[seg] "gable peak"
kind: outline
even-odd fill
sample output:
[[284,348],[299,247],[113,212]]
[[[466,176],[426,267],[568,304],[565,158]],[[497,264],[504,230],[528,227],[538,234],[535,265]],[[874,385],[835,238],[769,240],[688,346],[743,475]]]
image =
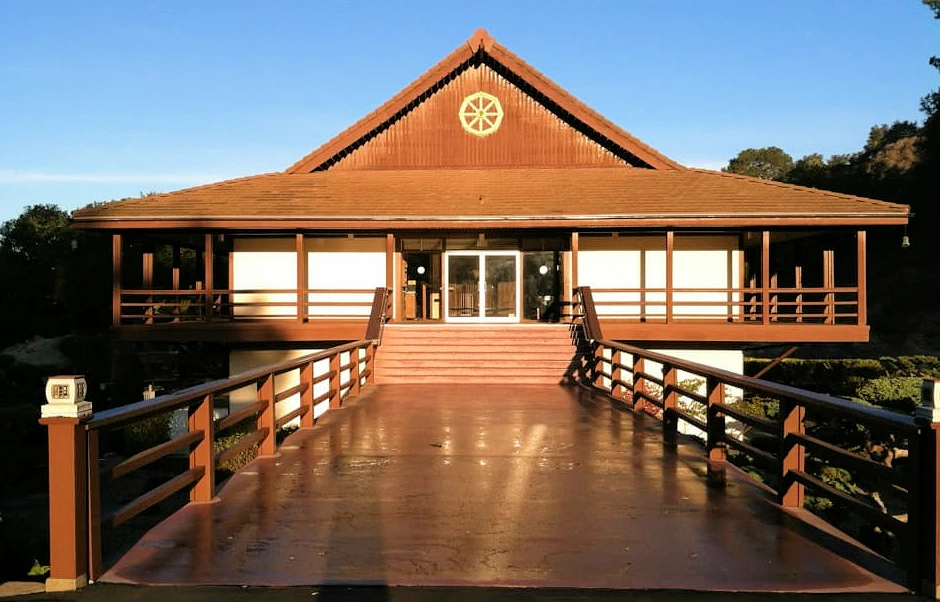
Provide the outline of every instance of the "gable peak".
[[494,38],[491,36],[485,28],[477,28],[467,42],[472,52],[482,51],[489,52],[495,42]]

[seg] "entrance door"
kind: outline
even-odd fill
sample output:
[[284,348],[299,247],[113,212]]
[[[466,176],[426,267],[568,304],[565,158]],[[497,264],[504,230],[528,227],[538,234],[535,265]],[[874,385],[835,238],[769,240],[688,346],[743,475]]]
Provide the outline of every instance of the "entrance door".
[[519,322],[520,316],[520,287],[521,283],[519,253],[515,251],[457,251],[445,253],[445,270],[444,277],[447,293],[445,297],[445,315],[447,321]]

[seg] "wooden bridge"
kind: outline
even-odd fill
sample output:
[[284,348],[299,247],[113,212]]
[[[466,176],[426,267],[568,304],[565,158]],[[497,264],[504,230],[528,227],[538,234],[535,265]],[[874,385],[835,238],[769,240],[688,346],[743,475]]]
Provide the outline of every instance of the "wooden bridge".
[[[374,365],[382,319],[372,321],[365,339],[86,418],[49,417],[52,570],[49,588],[81,587],[88,579],[147,584],[313,585],[318,584],[455,585],[738,591],[921,591],[934,597],[937,578],[937,422],[929,409],[916,418],[730,373],[602,338],[588,291],[581,290],[578,320],[571,327],[575,352],[559,384],[459,383],[375,383]],[[101,433],[177,409],[188,409],[188,430],[172,440],[115,463],[101,462]],[[807,432],[807,424],[826,420],[864,425],[887,433],[910,453],[907,471],[897,471]],[[104,565],[100,535],[177,492],[189,491],[190,503],[150,531],[113,565]],[[171,455],[188,454],[189,468],[127,504],[111,509],[101,498],[102,485]],[[843,467],[889,491],[904,510],[886,509],[833,487],[812,468],[819,465]],[[828,497],[853,513],[866,530],[844,534],[804,508],[804,490]],[[224,417],[213,417],[213,399],[245,386],[256,387],[257,401]],[[215,478],[217,465],[256,445],[260,456],[218,488]],[[738,403],[748,395],[772,397],[780,404],[776,421],[751,415]],[[252,431],[228,450],[213,449],[221,433],[247,421]],[[302,427],[277,445],[276,431],[295,420]],[[742,434],[748,429],[763,434],[761,446]],[[881,534],[878,542],[863,537],[865,532]]]

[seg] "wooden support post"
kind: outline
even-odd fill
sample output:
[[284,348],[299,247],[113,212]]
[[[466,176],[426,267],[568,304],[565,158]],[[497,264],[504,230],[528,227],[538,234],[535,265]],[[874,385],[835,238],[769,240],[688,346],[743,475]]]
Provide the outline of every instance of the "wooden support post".
[[314,426],[314,409],[313,404],[314,394],[313,396],[314,386],[313,381],[314,367],[313,362],[306,362],[299,370],[300,383],[306,385],[306,389],[302,393],[300,397],[300,402],[301,406],[307,408],[307,412],[302,417],[300,423],[301,428],[309,428]]
[[88,544],[88,580],[96,580],[102,575],[102,553],[101,540],[100,465],[99,430],[90,428],[86,433],[87,437],[87,456],[86,467],[88,479],[87,495],[88,513],[87,522]]
[[866,230],[857,230],[857,325],[863,325],[867,324],[867,287],[866,266],[867,262],[866,257]]
[[639,322],[646,322],[647,318],[647,252],[644,248],[639,251],[640,258],[639,267]]
[[119,326],[121,322],[121,317],[122,309],[121,305],[122,271],[122,253],[123,247],[121,234],[112,234],[112,326]]
[[259,401],[267,401],[267,406],[259,413],[257,424],[258,430],[268,428],[267,435],[259,442],[258,457],[273,456],[276,451],[276,415],[275,392],[275,376],[273,373],[268,375],[259,381],[257,391],[257,397]]
[[662,392],[663,414],[662,422],[663,426],[664,443],[667,445],[676,445],[677,441],[678,419],[676,412],[678,405],[678,393],[676,389],[677,384],[677,371],[674,366],[667,364],[663,364],[662,368],[663,374],[663,388]]
[[761,320],[762,324],[766,325],[770,323],[770,300],[769,296],[770,282],[770,231],[762,231],[761,256]]
[[[153,289],[154,250],[152,245],[148,243],[144,247],[142,254],[142,264],[141,268],[142,278],[142,288],[148,290]],[[145,324],[153,324],[153,318],[156,308],[153,304],[145,307]],[[153,297],[149,293],[146,297],[147,303],[152,303]]]
[[206,233],[204,239],[204,299],[205,321],[211,323],[213,315],[213,291],[214,285],[213,281],[214,263],[213,236],[211,233]]
[[665,320],[667,324],[672,322],[674,310],[673,305],[674,271],[674,233],[671,229],[666,232],[666,248],[665,285]]
[[573,301],[574,303],[574,291],[579,287],[578,268],[579,238],[579,232],[571,232],[569,245],[570,247],[570,269],[568,275],[568,285],[565,291],[565,299],[569,304],[569,321],[573,323],[575,319]]
[[396,290],[395,283],[395,238],[394,234],[388,233],[386,237],[386,289],[392,291],[393,298],[392,303],[392,315],[388,317],[388,321],[396,321],[400,313],[399,305],[401,296],[399,290]]
[[214,499],[215,491],[214,472],[215,474],[214,449],[214,429],[213,394],[204,396],[199,402],[189,408],[188,425],[190,432],[202,431],[204,434],[203,439],[192,448],[189,455],[189,465],[191,469],[201,467],[205,469],[203,476],[195,483],[190,491],[190,502],[208,502]]
[[601,389],[605,389],[604,384],[604,347],[600,344],[594,341],[593,346],[594,350],[592,359],[590,383],[596,388]]
[[707,409],[706,418],[707,429],[706,434],[706,446],[708,458],[707,475],[707,483],[717,485],[726,485],[726,445],[725,440],[726,432],[725,417],[715,404],[724,403],[725,399],[725,384],[714,377],[708,376],[706,380]]
[[360,365],[359,346],[349,351],[349,363],[351,364],[350,373],[350,389],[347,394],[349,397],[358,396],[361,390]]
[[825,293],[825,318],[824,323],[831,324],[835,323],[835,316],[834,293],[830,291],[835,287],[834,268],[834,250],[823,250],[823,275],[824,281],[823,286],[828,292]]
[[622,379],[621,357],[622,352],[618,349],[612,350],[611,363],[611,396],[621,401],[625,395],[625,388],[620,382]]
[[790,400],[780,399],[781,418],[780,427],[781,462],[780,483],[778,490],[778,502],[785,507],[802,508],[804,496],[804,484],[795,481],[789,471],[794,470],[803,471],[805,467],[805,450],[803,446],[795,443],[790,435],[795,434],[804,435],[805,408]]
[[[234,239],[230,235],[228,244],[227,261],[228,272],[227,285],[227,289],[232,292],[235,288],[235,251],[234,247],[235,243]],[[227,296],[225,308],[227,307],[226,315],[232,319],[235,315],[235,297],[233,293],[229,292]]]
[[181,251],[181,248],[179,244],[174,244],[172,247],[172,289],[176,291],[180,290]]
[[646,401],[642,396],[645,392],[645,380],[642,375],[645,371],[645,359],[635,354],[632,357],[632,364],[633,374],[631,391],[632,393],[633,408],[635,412],[645,412]]
[[375,359],[378,347],[373,341],[366,347],[366,360],[365,367],[367,371],[366,382],[367,386],[375,383]]
[[297,322],[302,323],[307,320],[307,255],[305,251],[305,238],[303,233],[296,233],[295,238],[296,261],[297,269],[296,275],[297,283],[297,291],[296,295],[297,311]]
[[795,308],[796,322],[800,324],[803,320],[802,313],[803,315],[803,295],[802,291],[803,283],[803,273],[802,266],[795,266],[794,281],[794,286],[797,290]]
[[329,370],[332,374],[329,380],[329,386],[332,393],[329,402],[329,407],[331,410],[341,407],[341,384],[342,382],[340,366],[340,353],[334,353],[329,358]]
[[770,309],[771,321],[778,322],[779,306],[779,296],[776,291],[778,288],[778,274],[772,273],[770,281],[770,288],[771,292],[770,301]]
[[[172,246],[172,265],[171,286],[174,291],[180,291],[181,248],[177,243]],[[180,322],[180,305],[182,299],[178,294],[173,298],[176,304],[173,308],[173,322]]]
[[89,547],[87,503],[89,495],[100,495],[100,492],[89,492],[87,474],[87,442],[85,428],[81,418],[43,418],[39,422],[48,428],[49,493],[50,574],[46,581],[46,591],[68,591],[86,586],[88,582],[88,551]]

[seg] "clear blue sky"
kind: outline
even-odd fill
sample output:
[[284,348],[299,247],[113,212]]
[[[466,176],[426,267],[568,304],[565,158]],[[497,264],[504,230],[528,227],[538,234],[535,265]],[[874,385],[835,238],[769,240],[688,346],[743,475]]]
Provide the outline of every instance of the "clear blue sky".
[[926,59],[940,52],[940,24],[919,0],[667,0],[447,2],[197,1],[86,0],[71,2],[0,0],[0,221],[10,219],[29,204],[54,203],[69,211],[90,202],[170,190],[231,177],[281,170],[380,104],[484,26],[505,46],[616,123],[664,153],[688,165],[718,168],[743,148],[778,145],[796,158],[811,152],[831,154],[860,150],[871,126],[900,119],[920,120],[918,99],[940,83]]

